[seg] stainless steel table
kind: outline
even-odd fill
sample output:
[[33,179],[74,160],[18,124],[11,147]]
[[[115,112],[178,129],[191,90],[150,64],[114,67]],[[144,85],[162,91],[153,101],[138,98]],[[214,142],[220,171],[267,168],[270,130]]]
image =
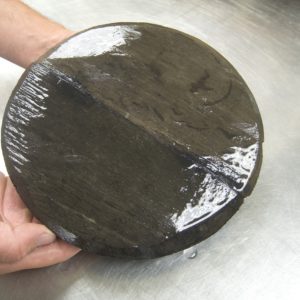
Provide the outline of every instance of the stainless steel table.
[[[30,270],[0,277],[0,299],[6,300],[15,299],[73,299],[215,299],[300,299],[300,175],[300,46],[300,1],[276,0],[246,0],[242,1],[200,0],[181,1],[177,0],[111,0],[107,1],[87,0],[62,1],[58,0],[26,0],[27,3],[49,17],[75,30],[80,30],[94,25],[118,21],[143,21],[156,23],[182,30],[203,40],[219,51],[237,68],[248,84],[256,99],[262,114],[265,128],[264,159],[260,176],[256,188],[237,214],[216,234],[191,250],[155,260],[137,261],[112,259],[81,253],[66,263],[39,270]],[[0,66],[1,114],[11,91],[23,70],[1,59]]]

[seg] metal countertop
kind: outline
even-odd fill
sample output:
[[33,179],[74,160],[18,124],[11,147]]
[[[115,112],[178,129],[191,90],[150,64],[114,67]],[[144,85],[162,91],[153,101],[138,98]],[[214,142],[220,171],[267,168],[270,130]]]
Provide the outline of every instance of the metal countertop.
[[[47,16],[74,30],[81,30],[95,25],[121,21],[139,21],[156,23],[178,29],[202,39],[226,57],[241,74],[254,94],[262,115],[265,131],[264,156],[262,168],[258,182],[251,196],[247,198],[238,213],[217,233],[191,250],[154,260],[134,261],[108,258],[82,253],[62,264],[38,270],[29,270],[0,277],[0,299],[6,300],[101,299],[211,299],[215,300],[222,299],[300,299],[300,175],[300,53],[300,0],[245,0],[241,1],[201,0],[182,1],[178,0],[112,0],[108,1],[86,0],[28,0],[24,1]],[[23,69],[0,59],[0,112],[2,116],[6,102]],[[193,250],[197,250],[197,255],[191,260]],[[0,167],[4,169],[3,158]]]

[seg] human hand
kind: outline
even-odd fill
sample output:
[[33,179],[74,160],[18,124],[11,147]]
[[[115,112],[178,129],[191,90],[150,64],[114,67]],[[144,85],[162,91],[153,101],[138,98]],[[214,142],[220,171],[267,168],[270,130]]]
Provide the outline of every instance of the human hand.
[[26,269],[39,268],[48,266],[62,262],[70,258],[81,250],[61,240],[56,239],[56,236],[48,229],[37,221],[32,215],[19,196],[9,177],[5,177],[1,172],[0,177],[0,274],[8,273]]
[[38,59],[42,55],[57,44],[75,33],[67,29],[62,25],[48,19],[29,7],[21,1],[17,0],[0,0],[0,56],[20,66],[25,68]]

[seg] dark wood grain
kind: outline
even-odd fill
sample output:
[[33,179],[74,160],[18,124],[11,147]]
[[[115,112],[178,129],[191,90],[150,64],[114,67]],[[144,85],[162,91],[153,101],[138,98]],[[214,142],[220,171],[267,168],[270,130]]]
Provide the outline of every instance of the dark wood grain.
[[121,23],[92,28],[75,36],[58,46],[26,70],[8,102],[2,128],[2,147],[8,171],[19,193],[36,217],[52,229],[59,237],[88,251],[111,256],[127,256],[147,258],[169,254],[193,245],[217,231],[235,212],[254,186],[261,166],[263,133],[261,118],[254,98],[240,75],[221,55],[204,43],[178,31],[155,25],[140,23]]

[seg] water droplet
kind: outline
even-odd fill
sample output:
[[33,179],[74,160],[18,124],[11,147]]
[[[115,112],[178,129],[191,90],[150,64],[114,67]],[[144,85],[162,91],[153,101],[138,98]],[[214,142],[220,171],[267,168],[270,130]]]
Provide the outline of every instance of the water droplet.
[[197,249],[187,258],[192,259],[196,258],[197,254],[198,254]]
[[195,246],[194,246],[192,247],[191,247],[187,249],[184,250],[183,253],[184,256],[189,259],[193,259],[196,258],[197,254],[198,254],[198,252]]

